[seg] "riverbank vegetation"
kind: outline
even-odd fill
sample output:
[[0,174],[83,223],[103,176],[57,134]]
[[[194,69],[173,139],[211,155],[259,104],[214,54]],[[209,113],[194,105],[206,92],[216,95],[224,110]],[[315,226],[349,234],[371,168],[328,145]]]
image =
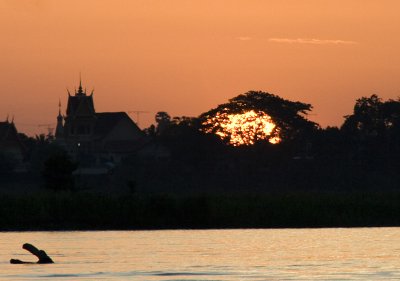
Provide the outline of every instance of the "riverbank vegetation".
[[49,137],[22,138],[28,150],[27,160],[29,169],[25,175],[10,172],[10,161],[5,161],[5,154],[1,157],[4,168],[0,170],[0,230],[44,229],[148,229],[173,228],[299,227],[378,226],[400,226],[400,172],[400,100],[383,101],[375,95],[358,99],[351,115],[345,116],[343,126],[323,128],[306,118],[313,107],[309,104],[289,101],[267,93],[250,91],[194,118],[184,117],[171,118],[167,112],[156,113],[156,125],[145,129],[148,141],[134,153],[125,156],[106,173],[94,176],[73,172],[85,165],[93,164],[81,154],[74,160]]
[[0,230],[71,230],[160,229],[239,228],[277,228],[310,227],[356,227],[379,226],[400,226],[400,191],[387,192],[298,192],[253,194],[249,193],[221,194],[196,194],[182,196],[169,194],[147,194],[119,195],[65,192],[52,192],[48,191],[26,195],[16,194],[0,195]]

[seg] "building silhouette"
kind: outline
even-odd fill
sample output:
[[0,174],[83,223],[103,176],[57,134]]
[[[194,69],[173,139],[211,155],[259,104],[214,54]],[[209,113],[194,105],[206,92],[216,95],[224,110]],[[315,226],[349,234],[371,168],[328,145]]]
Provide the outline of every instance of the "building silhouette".
[[18,132],[13,121],[10,122],[7,117],[7,120],[3,122],[0,122],[0,153],[4,155],[2,156],[7,158],[7,160],[12,162],[15,170],[20,170],[24,169],[23,165],[27,152],[26,148],[18,136]]
[[81,80],[78,89],[72,96],[68,91],[68,101],[65,117],[61,113],[61,105],[59,102],[59,113],[57,117],[57,124],[55,136],[56,142],[65,147],[70,154],[74,159],[79,161],[81,165],[91,166],[100,165],[106,163],[119,163],[123,157],[136,151],[142,146],[145,141],[145,135],[130,117],[124,112],[96,112],[94,104],[93,91],[88,95],[84,89],[83,91]]

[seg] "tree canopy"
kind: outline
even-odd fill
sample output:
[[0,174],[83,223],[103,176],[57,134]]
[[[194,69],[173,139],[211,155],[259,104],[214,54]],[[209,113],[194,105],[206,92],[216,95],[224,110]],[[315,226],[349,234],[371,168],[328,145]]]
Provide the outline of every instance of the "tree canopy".
[[372,95],[369,97],[363,97],[357,100],[354,107],[353,114],[345,116],[345,121],[342,127],[342,130],[349,135],[351,135],[354,139],[363,140],[374,138],[378,138],[380,142],[383,142],[400,138],[400,101],[391,99],[387,101],[384,101],[376,95]]
[[[283,141],[292,140],[301,136],[306,133],[318,128],[317,124],[308,120],[306,116],[312,109],[312,105],[298,101],[293,102],[272,94],[260,91],[250,91],[230,99],[228,103],[222,104],[200,115],[200,119],[203,126],[203,131],[221,135],[226,142],[232,137],[231,134],[222,134],[223,129],[221,119],[225,119],[229,116],[242,114],[253,111],[260,116],[265,116],[265,114],[270,117],[270,122],[276,126],[269,132],[267,140],[278,136]],[[248,121],[255,121],[256,126],[266,126],[258,120],[254,120],[254,116],[249,116]],[[255,128],[243,128],[243,132],[238,133],[246,134],[250,130]],[[258,139],[256,134],[255,141],[266,138],[262,137]]]

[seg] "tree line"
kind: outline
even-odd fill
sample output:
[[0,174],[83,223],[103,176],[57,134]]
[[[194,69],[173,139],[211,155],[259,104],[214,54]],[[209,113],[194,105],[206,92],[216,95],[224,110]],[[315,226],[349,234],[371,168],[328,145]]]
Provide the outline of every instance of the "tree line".
[[[156,116],[156,126],[152,126],[145,131],[161,146],[167,147],[171,154],[169,161],[143,160],[137,155],[127,159],[134,176],[145,189],[171,189],[205,191],[227,191],[237,190],[260,191],[295,190],[336,190],[397,189],[400,178],[398,171],[400,164],[400,100],[383,100],[376,95],[357,99],[352,114],[345,116],[342,126],[322,128],[316,123],[308,120],[307,115],[312,111],[312,105],[300,102],[293,102],[265,92],[250,91],[233,98],[195,118],[181,117],[171,117],[165,112],[158,112]],[[221,117],[230,114],[241,114],[250,110],[267,113],[276,125],[281,141],[277,144],[270,143],[267,138],[259,138],[253,135],[253,145],[229,146],[230,134],[218,134],[221,129],[219,122],[206,122],[217,116]],[[151,178],[145,175],[154,167]]]
[[[312,109],[312,105],[297,101],[290,101],[269,93],[258,91],[251,91],[237,96],[197,117],[172,117],[166,112],[158,112],[155,117],[156,124],[144,130],[149,140],[149,146],[155,151],[164,151],[165,153],[144,154],[139,152],[128,155],[115,168],[107,184],[127,188],[132,192],[162,191],[181,192],[271,191],[292,190],[331,190],[398,189],[400,158],[400,100],[383,100],[376,95],[357,99],[352,113],[344,117],[342,126],[324,128],[306,118]],[[45,179],[46,185],[50,188],[71,189],[73,185],[72,171],[78,167],[80,163],[73,163],[63,151],[53,143],[49,137],[43,136],[29,137],[20,133],[20,138],[29,151],[27,158],[32,172]],[[267,137],[257,134],[251,135],[251,145],[231,145],[230,141],[232,132],[225,132],[223,120],[228,116],[242,114],[250,111],[266,113],[271,119],[275,126]],[[249,136],[249,130],[259,130],[260,123],[252,117],[253,126],[234,129],[239,138]],[[9,164],[4,160],[1,169],[3,173],[9,169]],[[271,143],[269,139],[279,135],[280,143]]]

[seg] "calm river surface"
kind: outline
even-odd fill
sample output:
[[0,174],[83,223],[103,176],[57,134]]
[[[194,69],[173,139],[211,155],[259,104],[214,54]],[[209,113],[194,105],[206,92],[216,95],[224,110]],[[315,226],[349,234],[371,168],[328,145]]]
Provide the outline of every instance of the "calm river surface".
[[[385,280],[400,280],[400,228],[359,228],[345,229],[330,229],[224,230],[133,231],[42,232],[0,232],[0,280],[192,280]],[[36,258],[21,248],[23,242],[29,242],[48,253],[56,263],[48,265],[10,265],[8,259],[13,258],[34,262]]]

